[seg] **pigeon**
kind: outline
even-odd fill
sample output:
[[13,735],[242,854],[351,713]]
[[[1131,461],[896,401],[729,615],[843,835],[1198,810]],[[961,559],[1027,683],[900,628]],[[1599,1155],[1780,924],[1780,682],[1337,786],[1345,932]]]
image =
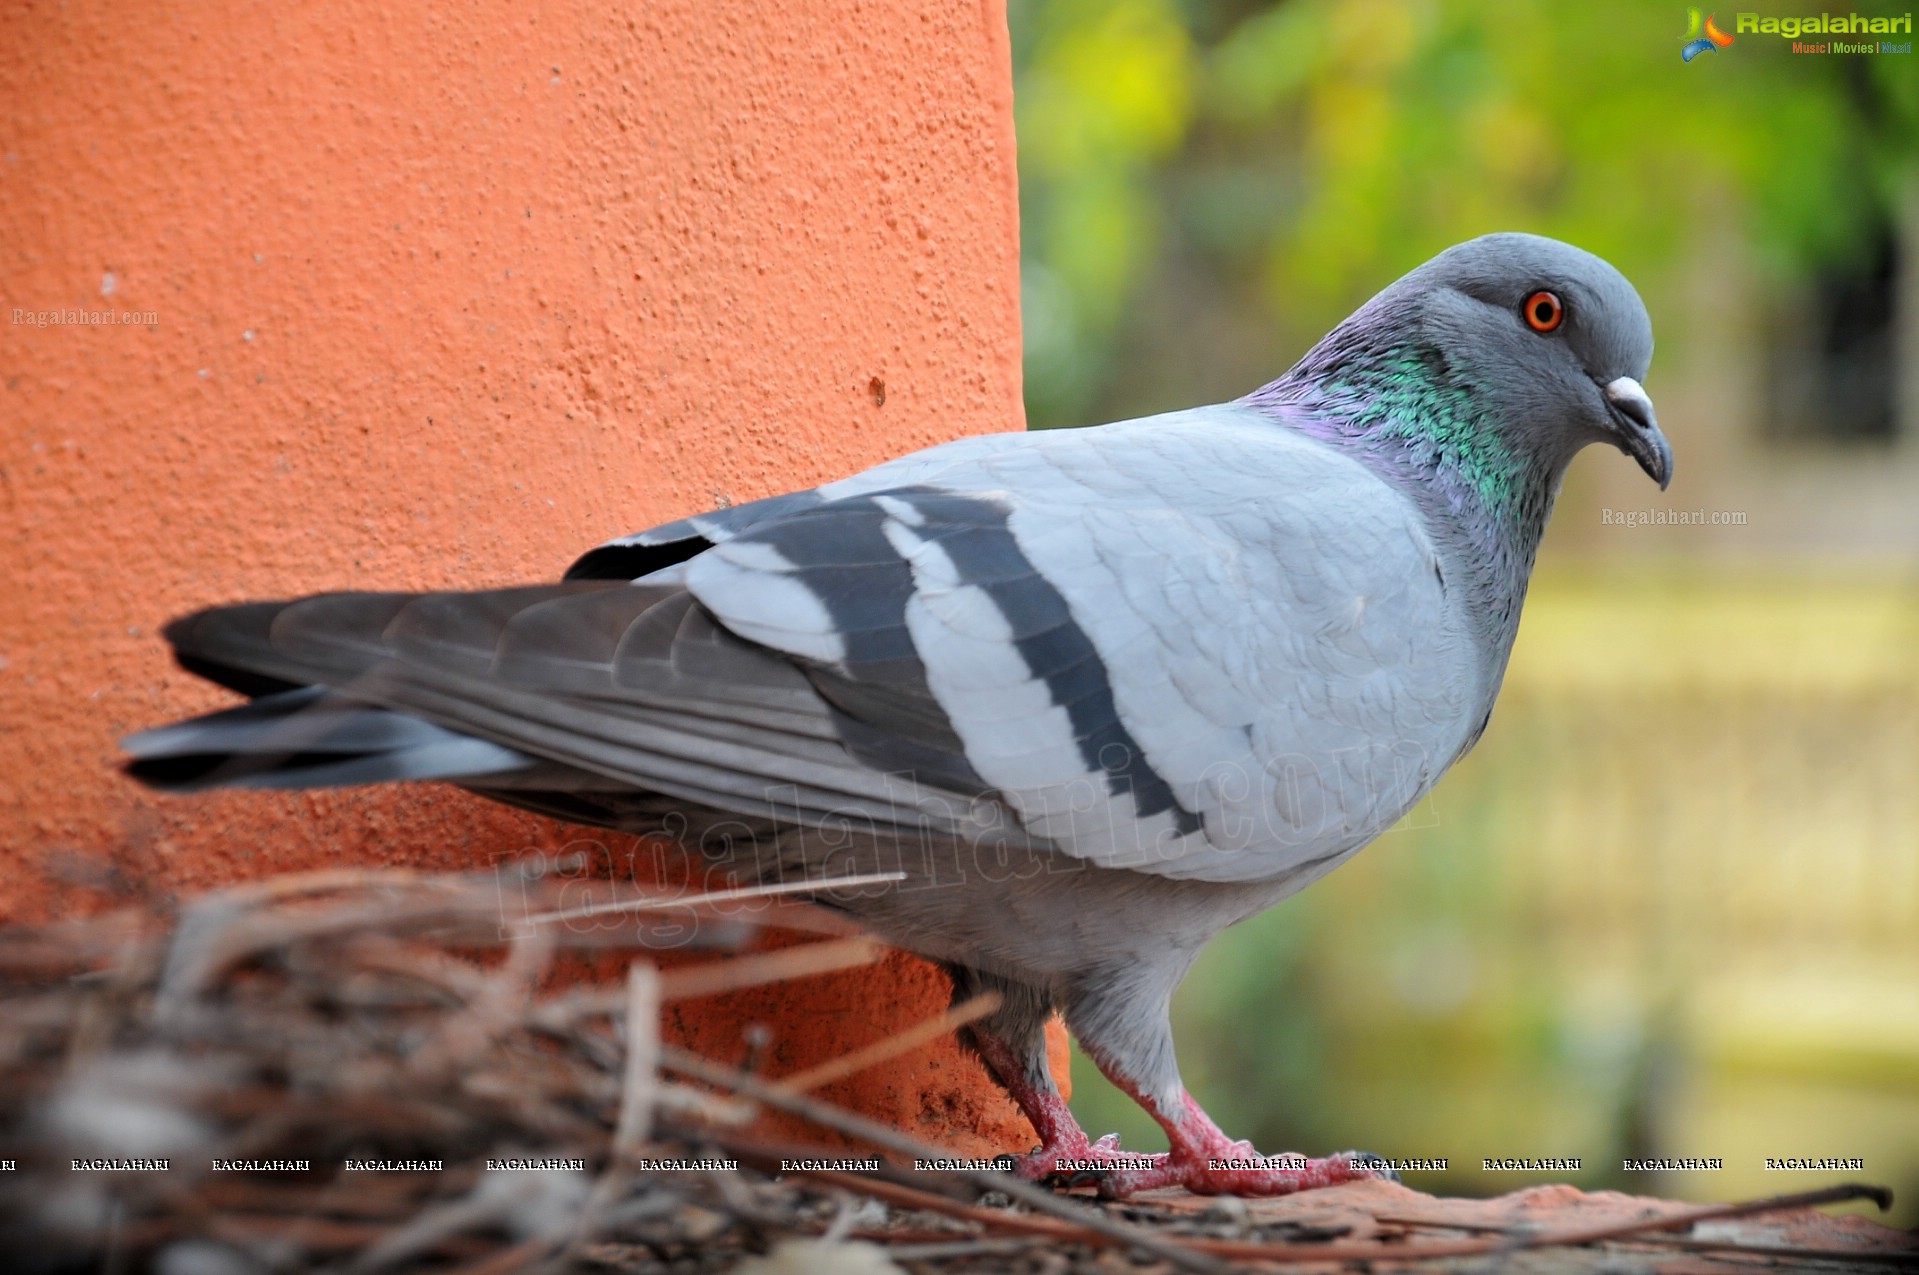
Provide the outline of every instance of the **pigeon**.
[[[470,592],[344,593],[212,607],[165,630],[182,667],[249,697],[244,705],[129,737],[130,774],[159,789],[289,788],[437,780],[579,824],[670,837],[693,863],[741,882],[786,882],[951,973],[956,1002],[992,990],[999,1008],[961,1033],[1042,1139],[1016,1167],[1028,1179],[1092,1183],[1111,1198],[1162,1187],[1265,1196],[1391,1174],[1365,1154],[1265,1155],[1225,1135],[1182,1085],[1168,1005],[1197,954],[1214,935],[1320,879],[1401,818],[1488,727],[1538,547],[1568,461],[1589,443],[1611,443],[1665,488],[1673,459],[1643,385],[1652,351],[1651,320],[1629,281],[1603,259],[1553,239],[1503,232],[1453,246],[1385,288],[1269,384],[1235,401],[1096,427],[962,437],[822,486],[692,516],[591,548],[556,582]],[[1052,1083],[1042,1030],[1055,1011],[1099,1068],[1164,1127],[1170,1151],[1140,1156],[1083,1132]],[[834,878],[897,878],[835,889]]]

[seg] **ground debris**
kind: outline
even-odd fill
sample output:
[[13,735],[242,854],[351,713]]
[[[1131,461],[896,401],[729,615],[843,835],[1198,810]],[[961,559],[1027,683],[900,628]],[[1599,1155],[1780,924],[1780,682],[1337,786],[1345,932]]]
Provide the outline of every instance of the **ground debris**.
[[[560,885],[532,874],[517,883],[510,915],[495,878],[336,869],[205,894],[170,912],[132,910],[0,932],[0,1247],[13,1269],[266,1275],[270,1272],[725,1272],[753,1275],[1220,1271],[1254,1266],[1403,1269],[1630,1270],[1749,1270],[1758,1254],[1736,1222],[1659,1201],[1622,1218],[1575,1194],[1546,1211],[1485,1201],[1438,1201],[1389,1183],[1364,1183],[1280,1201],[1203,1200],[1168,1194],[1111,1206],[985,1169],[930,1173],[911,1166],[942,1152],[814,1098],[792,1076],[773,1081],[680,1050],[660,1038],[661,1006],[676,999],[866,964],[880,949],[805,905],[771,900],[756,923],[815,933],[811,941],[769,952],[739,952],[754,928],[716,916],[698,931],[711,959],[661,971],[648,943],[667,908],[682,951],[684,918],[704,905],[686,896],[568,912]],[[1776,1270],[1797,1251],[1830,1271],[1890,1269],[1911,1252],[1892,1231],[1799,1232],[1765,1258]],[[971,1002],[815,1072],[843,1076],[993,1007]],[[771,1107],[814,1121],[836,1145],[802,1145],[757,1134],[754,1118]],[[570,976],[570,952],[629,952],[624,986]],[[780,1165],[852,1156],[866,1163],[793,1171]]]

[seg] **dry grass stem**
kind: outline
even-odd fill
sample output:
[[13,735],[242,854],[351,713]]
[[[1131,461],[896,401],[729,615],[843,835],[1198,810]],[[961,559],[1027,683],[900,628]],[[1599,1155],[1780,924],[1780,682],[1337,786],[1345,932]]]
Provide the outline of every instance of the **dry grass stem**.
[[687,896],[662,895],[613,900],[603,903],[539,913],[525,918],[528,925],[567,924],[611,914],[641,911],[689,909],[778,897],[896,882],[905,879],[904,872],[889,872],[766,885],[757,885]]
[[805,1092],[866,1069],[939,1038],[996,1010],[1003,1000],[998,992],[987,991],[901,1032],[844,1056],[780,1078],[774,1084],[775,1089],[788,1093]]
[[[988,1169],[936,1173],[911,1166],[947,1153],[804,1092],[895,1057],[994,1011],[996,997],[980,996],[863,1048],[773,1081],[663,1042],[663,1004],[866,966],[885,950],[794,895],[890,880],[884,875],[577,907],[579,877],[510,866],[492,877],[337,869],[255,883],[193,899],[174,914],[134,909],[0,932],[0,1153],[18,1166],[0,1174],[0,1254],[39,1258],[44,1269],[388,1272],[402,1269],[487,1275],[646,1271],[723,1272],[790,1239],[812,1241],[825,1260],[872,1242],[920,1275],[963,1271],[1066,1275],[1114,1270],[1216,1272],[1237,1264],[1364,1263],[1402,1268],[1547,1246],[1620,1243],[1619,1257],[1701,1245],[1654,1230],[1835,1199],[1831,1192],[1523,1237],[1505,1231],[1426,1243],[1317,1227],[1225,1239],[1181,1211],[1147,1202],[1109,1208]],[[623,987],[551,977],[567,952],[625,951]],[[753,1124],[769,1108],[801,1117],[841,1141],[828,1147],[778,1139]],[[885,1153],[876,1171],[782,1172],[781,1163],[841,1156],[849,1143]],[[737,949],[768,926],[826,938],[751,954]],[[700,964],[658,969],[661,949],[720,953]],[[1831,1250],[1774,1248],[1766,1260],[1831,1259]],[[71,1168],[74,1158],[118,1161],[118,1169]],[[1862,1268],[1901,1257],[1855,1254]],[[760,900],[750,919],[720,914]],[[165,1158],[164,1173],[124,1167]]]

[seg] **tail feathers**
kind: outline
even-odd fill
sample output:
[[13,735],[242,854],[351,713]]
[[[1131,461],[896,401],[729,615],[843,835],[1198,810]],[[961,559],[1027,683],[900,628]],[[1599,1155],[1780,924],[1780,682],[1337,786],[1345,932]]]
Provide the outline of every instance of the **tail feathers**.
[[122,742],[134,759],[126,768],[132,777],[161,790],[187,792],[222,786],[273,789],[348,786],[407,780],[459,780],[507,776],[536,766],[534,760],[508,747],[456,733],[410,715],[354,703],[320,687],[309,686],[267,694],[243,706],[136,734]]
[[250,696],[263,697],[320,683],[337,685],[357,677],[388,654],[381,641],[384,629],[417,595],[399,593],[335,593],[287,601],[254,602],[212,607],[177,619],[168,625],[164,634],[182,668]]
[[[971,837],[987,826],[973,801],[979,786],[924,787],[849,751],[840,718],[799,663],[728,632],[677,580],[662,575],[646,582],[586,580],[458,594],[347,593],[215,608],[178,620],[165,631],[182,666],[256,698],[243,707],[129,739],[131,776],[157,788],[186,791],[215,787],[296,788],[418,780],[447,780],[497,799],[611,827],[652,829],[692,808],[837,829],[856,817],[915,837],[927,822],[943,833]],[[888,759],[902,755],[882,742],[866,751]]]

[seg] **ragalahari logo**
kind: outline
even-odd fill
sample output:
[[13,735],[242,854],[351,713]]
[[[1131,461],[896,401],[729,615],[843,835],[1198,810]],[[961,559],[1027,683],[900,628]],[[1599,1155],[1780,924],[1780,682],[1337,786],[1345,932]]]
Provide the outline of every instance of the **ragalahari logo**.
[[1725,48],[1734,42],[1734,36],[1725,32],[1715,24],[1716,14],[1706,15],[1702,23],[1701,9],[1692,6],[1688,11],[1688,29],[1681,39],[1686,42],[1682,50],[1682,60],[1688,64],[1699,54]]

